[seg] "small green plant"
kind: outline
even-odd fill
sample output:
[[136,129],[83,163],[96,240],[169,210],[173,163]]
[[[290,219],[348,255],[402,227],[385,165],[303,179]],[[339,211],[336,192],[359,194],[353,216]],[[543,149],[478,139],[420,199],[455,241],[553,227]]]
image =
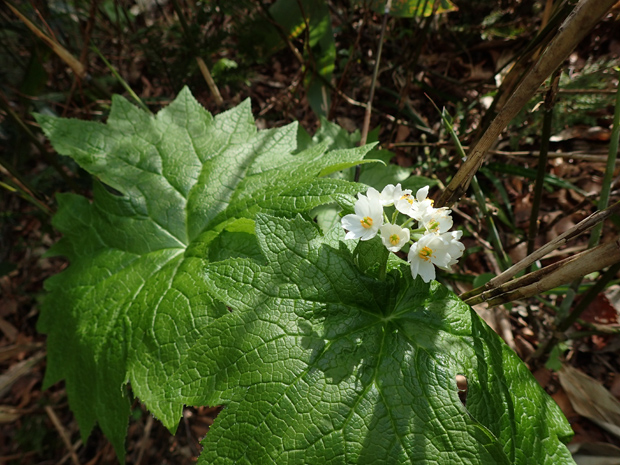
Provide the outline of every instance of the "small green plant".
[[[410,192],[395,193],[398,185],[369,187],[330,175],[365,161],[373,146],[327,151],[329,140],[314,144],[302,135],[306,149],[299,151],[297,124],[257,132],[248,101],[214,118],[184,89],[172,104],[154,116],[115,96],[107,124],[41,116],[36,117],[57,151],[70,157],[96,177],[93,202],[74,194],[61,194],[54,225],[65,235],[50,253],[66,256],[72,264],[48,282],[39,328],[49,336],[46,386],[65,378],[69,400],[85,438],[97,421],[123,461],[131,392],[170,430],[175,431],[184,405],[226,405],[205,439],[199,463],[295,464],[324,463],[556,464],[573,462],[564,443],[572,436],[568,422],[516,355],[465,303],[433,278],[435,270],[416,269],[387,250],[394,245],[390,231],[366,238],[356,233],[352,216],[370,216],[355,200],[356,193],[382,207],[401,200],[432,212],[424,187],[413,199]],[[450,227],[446,208],[439,217],[419,215],[417,231],[386,221],[419,242],[434,241]],[[310,212],[321,205],[340,204],[348,237],[339,221],[323,232]],[[463,247],[455,243],[437,264],[446,269],[459,257]],[[466,378],[467,390],[459,393],[458,376]]]

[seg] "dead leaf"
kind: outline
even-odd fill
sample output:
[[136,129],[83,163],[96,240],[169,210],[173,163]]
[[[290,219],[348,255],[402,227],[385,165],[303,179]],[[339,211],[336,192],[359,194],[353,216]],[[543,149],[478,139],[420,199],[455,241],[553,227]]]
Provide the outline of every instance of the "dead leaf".
[[598,442],[582,442],[580,443],[572,443],[568,446],[575,461],[579,465],[620,465],[620,448],[608,443]]
[[560,383],[568,396],[575,411],[581,415],[593,421],[607,431],[619,437],[620,437],[620,402],[614,397],[609,392],[601,383],[576,369],[568,365],[563,365],[562,369],[558,372]]

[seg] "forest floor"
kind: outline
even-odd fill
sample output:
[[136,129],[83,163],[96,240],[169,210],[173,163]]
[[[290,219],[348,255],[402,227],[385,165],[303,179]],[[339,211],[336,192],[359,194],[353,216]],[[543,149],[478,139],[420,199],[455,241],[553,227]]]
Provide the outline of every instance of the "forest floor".
[[[272,43],[255,39],[250,27],[262,28],[260,2],[246,1],[227,7],[217,2],[153,2],[143,11],[128,1],[75,2],[65,10],[44,0],[18,6],[36,25],[64,46],[82,63],[91,78],[78,80],[71,68],[34,35],[10,9],[1,6],[0,99],[0,333],[0,464],[107,464],[116,462],[114,450],[97,427],[84,442],[69,407],[63,381],[43,390],[47,338],[36,329],[45,281],[69,265],[62,257],[46,257],[47,250],[60,238],[51,221],[59,191],[90,195],[91,179],[71,161],[55,153],[34,122],[32,111],[82,119],[105,120],[112,92],[128,94],[90,45],[96,45],[138,96],[155,112],[168,104],[185,84],[213,115],[250,98],[259,128],[276,127],[297,120],[312,135],[321,122],[312,109],[304,81],[312,66],[304,51],[309,37],[303,33],[271,51]],[[544,6],[510,0],[492,8],[480,2],[454,2],[459,10],[440,14],[434,19],[391,18],[388,23],[370,128],[378,128],[380,146],[395,153],[392,162],[445,185],[460,162],[432,102],[452,113],[465,147],[474,140],[503,72],[539,30]],[[478,305],[476,310],[528,364],[537,381],[556,400],[576,432],[571,447],[577,457],[595,456],[589,464],[620,464],[620,287],[618,274],[606,289],[597,295],[558,351],[538,357],[535,350],[552,332],[553,319],[567,292],[566,286],[546,295],[489,309]],[[606,16],[564,64],[557,101],[547,169],[548,176],[539,218],[538,248],[594,212],[606,164],[620,60],[620,9]],[[495,217],[504,249],[513,263],[524,257],[541,133],[543,89],[496,142],[479,177],[490,213]],[[328,118],[351,132],[362,128],[381,28],[382,15],[335,0],[329,3],[336,56]],[[127,464],[188,464],[197,461],[201,442],[221,407],[186,408],[176,434],[172,435],[136,401],[132,408],[127,441]],[[467,232],[468,253],[454,274],[443,278],[458,294],[471,289],[479,276],[497,275],[502,269],[472,194],[467,194],[454,208],[455,225]],[[211,66],[224,104],[218,105],[195,60],[197,49]],[[587,248],[587,235],[573,241],[544,260],[546,265]],[[614,217],[604,226],[603,242],[619,237],[620,218]],[[609,204],[620,199],[617,164]],[[173,5],[179,5],[190,25],[185,29]]]

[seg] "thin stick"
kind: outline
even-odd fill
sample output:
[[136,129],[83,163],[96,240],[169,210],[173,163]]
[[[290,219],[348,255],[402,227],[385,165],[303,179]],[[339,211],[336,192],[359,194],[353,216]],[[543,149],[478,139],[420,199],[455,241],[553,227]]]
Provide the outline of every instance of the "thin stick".
[[[366,144],[369,129],[372,110],[372,102],[373,102],[377,79],[380,63],[385,32],[387,27],[387,22],[391,7],[392,0],[387,0],[385,7],[381,31],[374,70],[370,90],[368,102],[366,109],[360,142],[360,147]],[[359,167],[356,171],[356,182],[359,178],[357,172],[359,171]]]
[[199,54],[195,44],[191,37],[191,32],[186,20],[183,12],[177,0],[171,0],[178,17],[185,36],[186,42],[195,58],[199,68],[218,106],[222,106],[224,102],[217,86],[205,62]]
[[218,106],[223,106],[224,102],[220,92],[205,62],[200,56],[195,56],[196,60],[200,70]]
[[40,39],[47,45],[71,68],[78,78],[82,79],[86,77],[86,71],[83,65],[66,49],[55,40],[49,37],[23,15],[19,10],[6,0],[4,1],[17,17]]
[[151,113],[150,109],[146,105],[122,77],[115,68],[103,55],[95,45],[92,45],[92,50],[96,52],[100,58],[106,65],[117,79],[123,87],[142,109],[148,113]]
[[147,418],[143,434],[139,448],[139,452],[134,465],[140,465],[144,456],[145,451],[148,444],[148,440],[150,436],[153,424],[153,416],[149,415]]
[[70,452],[72,461],[74,465],[80,465],[79,460],[68,435],[62,424],[55,413],[50,405],[44,407],[46,412],[60,436],[65,445]]

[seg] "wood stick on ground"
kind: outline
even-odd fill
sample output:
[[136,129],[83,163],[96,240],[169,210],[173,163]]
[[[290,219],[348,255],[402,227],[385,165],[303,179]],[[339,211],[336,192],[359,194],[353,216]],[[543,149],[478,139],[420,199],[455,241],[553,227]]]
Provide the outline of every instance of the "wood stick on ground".
[[572,51],[616,2],[616,0],[582,0],[566,19],[549,45],[519,85],[504,107],[500,110],[478,142],[470,151],[467,159],[457,172],[438,200],[437,207],[450,206],[457,201],[466,192],[472,178],[481,166],[488,151],[508,124],[520,111],[534,95],[544,80],[556,70]]
[[57,416],[51,406],[47,405],[49,406],[45,406],[45,410],[65,445],[71,454],[71,458],[74,465],[80,465],[80,463],[76,453],[72,445],[69,437],[65,429]]
[[206,64],[202,58],[198,56],[195,57],[202,75],[206,82],[218,106],[222,106],[224,103],[223,99],[215,82]]

